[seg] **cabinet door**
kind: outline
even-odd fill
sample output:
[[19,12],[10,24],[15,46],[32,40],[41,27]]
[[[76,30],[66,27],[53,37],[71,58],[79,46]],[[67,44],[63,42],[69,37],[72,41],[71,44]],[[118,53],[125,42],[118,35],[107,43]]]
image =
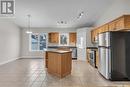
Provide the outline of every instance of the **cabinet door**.
[[107,25],[109,25],[109,31],[114,31],[116,28],[116,22],[114,21],[112,22],[111,22]]
[[49,43],[52,43],[52,34],[50,33],[48,33],[48,37],[49,41],[48,39]]
[[55,43],[55,36],[53,32],[51,35],[51,43]]
[[109,29],[108,24],[104,24],[106,25],[103,25],[103,32],[105,32],[109,31]]
[[123,17],[121,18],[120,18],[116,20],[116,25],[115,23],[116,29],[115,28],[116,31],[119,30],[126,28],[124,26],[124,17]]
[[92,43],[95,43],[97,38],[97,36],[99,33],[99,29],[95,29],[91,31],[91,39]]
[[104,26],[101,26],[99,29],[100,33],[103,33],[104,31]]
[[95,33],[93,29],[91,32],[91,42],[94,43],[95,41]]
[[49,36],[49,42],[52,43],[59,43],[59,33],[55,32],[52,32],[48,34]]
[[54,33],[54,37],[53,35],[54,39],[54,43],[59,43],[59,33]]
[[124,15],[124,25],[126,29],[130,29],[130,15],[126,15],[125,17]]
[[72,44],[76,44],[76,33],[69,33],[69,43]]

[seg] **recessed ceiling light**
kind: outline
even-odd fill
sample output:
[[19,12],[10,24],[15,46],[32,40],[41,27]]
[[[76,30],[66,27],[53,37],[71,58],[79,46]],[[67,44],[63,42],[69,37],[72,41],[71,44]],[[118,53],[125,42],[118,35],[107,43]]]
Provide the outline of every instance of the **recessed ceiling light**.
[[65,21],[57,21],[57,24],[67,24],[67,22]]
[[81,12],[80,15],[83,16],[84,14],[84,12]]
[[81,13],[80,12],[78,16],[77,19],[81,18],[84,14],[83,10]]

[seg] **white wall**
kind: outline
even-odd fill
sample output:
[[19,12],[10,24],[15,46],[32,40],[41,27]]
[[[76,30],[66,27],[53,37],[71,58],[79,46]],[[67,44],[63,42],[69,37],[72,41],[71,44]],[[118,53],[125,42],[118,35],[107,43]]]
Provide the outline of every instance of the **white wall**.
[[130,0],[113,0],[113,4],[110,6],[108,10],[106,10],[106,11],[103,15],[98,21],[96,24],[96,26],[99,26],[111,21],[114,19],[115,19],[125,14],[130,14]]
[[[22,42],[21,55],[22,58],[42,58],[44,54],[43,52],[39,52],[33,51],[34,52],[29,51],[29,36],[30,35],[26,34],[26,30],[28,29],[22,29],[22,33],[21,37],[22,35],[21,39],[22,37]],[[35,29],[31,29],[31,30],[33,33],[37,33],[46,32],[44,33],[53,32],[65,32],[63,33],[72,32],[76,32],[76,29],[57,29],[51,28],[53,29],[49,28],[44,29],[40,28],[36,29],[35,27]]]
[[20,29],[11,21],[7,19],[2,19],[1,17],[0,22],[0,64],[3,64],[16,59],[19,58],[20,50]]
[[93,28],[92,27],[88,27],[87,29],[86,27],[86,47],[90,47],[94,46],[91,41],[91,31]]
[[[93,45],[91,42],[91,29],[93,28],[84,27],[86,28],[77,29],[77,59],[79,60],[86,61],[86,47],[94,46]],[[83,40],[80,39],[83,38]],[[80,47],[80,45],[81,45],[81,46]]]

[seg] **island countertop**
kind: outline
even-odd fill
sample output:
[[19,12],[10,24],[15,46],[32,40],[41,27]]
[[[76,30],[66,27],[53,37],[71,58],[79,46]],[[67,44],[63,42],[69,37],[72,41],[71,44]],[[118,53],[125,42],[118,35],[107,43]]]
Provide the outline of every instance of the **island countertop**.
[[72,52],[72,51],[59,50],[46,50],[46,52],[51,52],[60,53],[60,54]]

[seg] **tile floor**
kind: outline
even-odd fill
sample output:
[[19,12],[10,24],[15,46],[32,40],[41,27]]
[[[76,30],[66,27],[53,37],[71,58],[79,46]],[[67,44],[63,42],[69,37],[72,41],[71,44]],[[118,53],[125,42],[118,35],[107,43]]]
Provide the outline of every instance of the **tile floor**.
[[44,63],[43,59],[20,59],[15,61],[14,61],[4,65],[0,66],[0,87],[94,87],[96,86],[101,87],[106,86],[111,87],[109,86],[116,87],[128,87],[129,84],[130,86],[130,82],[128,81],[124,81],[126,82],[120,81],[112,82],[105,79],[98,73],[98,71],[85,62],[79,61],[74,60],[73,63],[72,70],[72,74],[62,79],[60,79],[54,76],[50,75],[46,72],[46,68],[44,67]]

